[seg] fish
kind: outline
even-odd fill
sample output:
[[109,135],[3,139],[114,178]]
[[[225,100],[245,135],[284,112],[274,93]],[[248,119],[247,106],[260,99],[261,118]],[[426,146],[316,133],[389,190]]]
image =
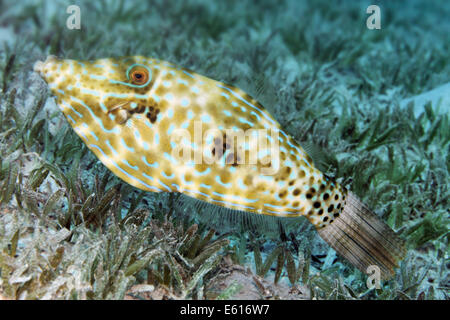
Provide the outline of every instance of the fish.
[[282,129],[279,123],[259,102],[239,88],[206,77],[191,70],[163,60],[141,56],[133,56],[81,61],[48,56],[45,61],[36,61],[33,69],[45,80],[60,109],[71,126],[86,145],[110,171],[127,183],[139,189],[151,192],[171,192],[178,193],[221,208],[258,216],[276,217],[286,219],[304,216],[314,226],[321,238],[354,266],[368,275],[375,266],[381,279],[390,279],[406,253],[405,242],[355,195],[318,169],[303,147]]

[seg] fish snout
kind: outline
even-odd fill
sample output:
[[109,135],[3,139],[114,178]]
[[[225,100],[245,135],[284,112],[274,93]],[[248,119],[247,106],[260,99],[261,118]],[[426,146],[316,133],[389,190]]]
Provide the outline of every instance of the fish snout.
[[57,57],[53,55],[49,55],[44,62],[40,61],[38,61],[35,63],[33,68],[35,72],[39,73],[41,76],[45,77],[45,73],[46,74],[50,72],[56,68],[56,64],[58,60],[58,58]]

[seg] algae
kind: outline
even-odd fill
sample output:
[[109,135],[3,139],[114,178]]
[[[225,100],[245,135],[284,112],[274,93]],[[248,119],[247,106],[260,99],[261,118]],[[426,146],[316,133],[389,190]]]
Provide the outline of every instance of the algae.
[[[0,296],[16,299],[122,299],[138,285],[146,284],[152,298],[230,298],[243,288],[231,284],[220,294],[210,295],[208,289],[220,275],[224,257],[231,257],[233,263],[247,266],[261,277],[273,277],[275,282],[308,289],[313,299],[449,299],[449,144],[450,138],[448,105],[440,106],[445,112],[437,112],[436,105],[428,103],[416,117],[417,106],[401,102],[450,82],[449,2],[416,0],[407,3],[378,1],[383,14],[381,30],[368,30],[365,26],[367,2],[339,1],[335,6],[326,1],[263,1],[258,3],[235,1],[103,1],[77,1],[82,13],[81,30],[71,30],[66,27],[68,1],[1,1],[0,9]],[[352,268],[321,241],[312,229],[302,226],[273,238],[253,230],[246,233],[217,234],[195,217],[177,216],[176,196],[145,193],[125,184],[108,172],[69,127],[49,96],[45,84],[31,71],[33,63],[49,54],[79,59],[141,54],[168,60],[215,79],[235,84],[259,99],[286,130],[302,144],[320,147],[318,158],[324,171],[357,194],[407,240],[410,251],[393,280],[382,284],[381,289],[367,289],[365,276]],[[286,297],[267,293],[267,285],[254,278],[263,298]]]

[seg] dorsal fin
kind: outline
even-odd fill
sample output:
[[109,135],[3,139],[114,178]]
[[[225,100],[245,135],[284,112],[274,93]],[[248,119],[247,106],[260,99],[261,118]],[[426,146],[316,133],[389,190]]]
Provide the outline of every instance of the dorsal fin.
[[300,143],[301,146],[304,150],[311,158],[313,161],[314,166],[318,169],[323,172],[327,172],[329,169],[330,164],[331,166],[331,156],[322,150],[324,149],[320,147],[320,146],[310,141],[305,141]]

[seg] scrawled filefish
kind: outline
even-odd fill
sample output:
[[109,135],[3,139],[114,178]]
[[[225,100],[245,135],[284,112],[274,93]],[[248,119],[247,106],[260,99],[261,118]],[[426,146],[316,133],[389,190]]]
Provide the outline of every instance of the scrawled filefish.
[[140,189],[155,192],[178,192],[214,205],[255,214],[290,218],[303,215],[314,225],[323,239],[361,271],[368,272],[368,266],[378,267],[383,278],[389,278],[405,253],[403,241],[354,195],[318,170],[303,148],[287,134],[261,104],[240,89],[208,78],[165,61],[140,56],[82,61],[62,59],[50,55],[45,62],[38,61],[34,68],[47,82],[60,108],[75,131],[102,163],[123,180]]

